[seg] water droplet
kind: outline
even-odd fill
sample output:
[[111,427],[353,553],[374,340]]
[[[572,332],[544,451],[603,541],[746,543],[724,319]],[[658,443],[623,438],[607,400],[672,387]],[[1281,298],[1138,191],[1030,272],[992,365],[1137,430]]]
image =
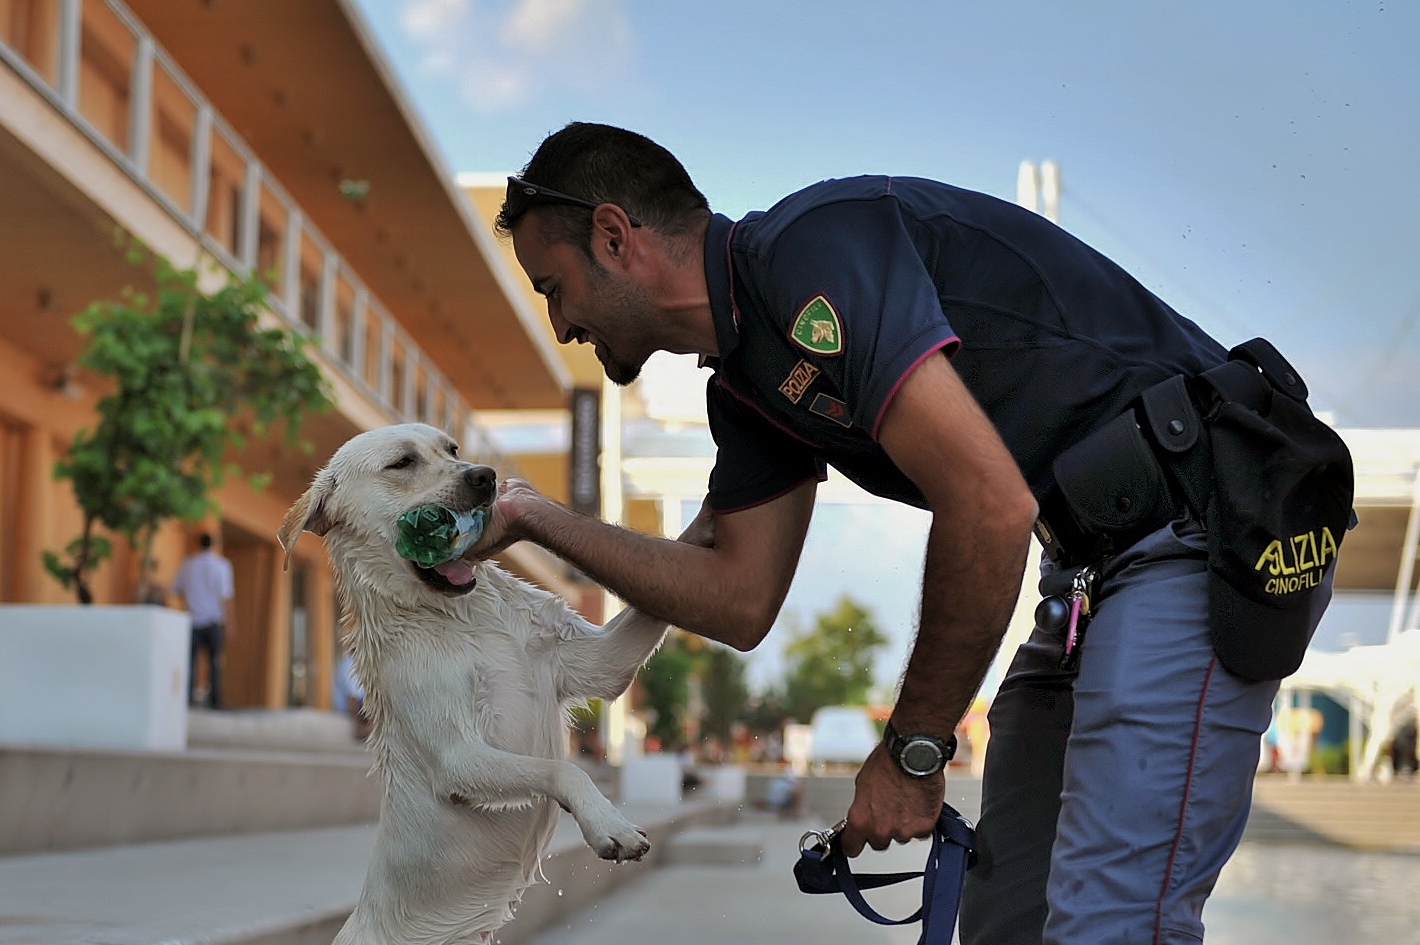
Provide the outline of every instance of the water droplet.
[[563,896],[563,892],[562,888],[557,890],[557,894],[560,898],[561,897]]

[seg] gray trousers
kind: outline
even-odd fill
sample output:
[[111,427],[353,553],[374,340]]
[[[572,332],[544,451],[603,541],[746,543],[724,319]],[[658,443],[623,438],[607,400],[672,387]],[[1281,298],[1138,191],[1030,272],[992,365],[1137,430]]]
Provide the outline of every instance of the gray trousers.
[[[1182,520],[1155,532],[1112,560],[1105,571],[1076,671],[1059,671],[1064,635],[1036,630],[1017,652],[991,709],[976,867],[969,873],[959,922],[963,945],[1110,945],[1201,942],[1203,904],[1240,839],[1249,811],[1262,734],[1268,727],[1278,682],[1246,682],[1221,667],[1212,650],[1207,627],[1206,539],[1194,523]],[[1329,584],[1317,604],[1316,619],[1329,598]]]

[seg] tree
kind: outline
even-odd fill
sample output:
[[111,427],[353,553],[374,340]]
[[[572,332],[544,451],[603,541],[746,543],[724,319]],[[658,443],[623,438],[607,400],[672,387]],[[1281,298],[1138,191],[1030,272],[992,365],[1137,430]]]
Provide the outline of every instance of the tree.
[[697,660],[693,645],[684,632],[672,630],[668,639],[640,670],[639,677],[648,707],[652,710],[647,735],[655,736],[664,746],[673,746],[683,740],[690,692],[690,679],[695,669]]
[[[80,431],[54,469],[56,478],[69,479],[84,517],[81,535],[65,548],[65,558],[44,551],[45,568],[84,604],[91,603],[90,574],[111,552],[111,542],[95,529],[99,525],[125,538],[141,555],[145,582],[154,534],[167,519],[200,520],[214,508],[209,491],[240,468],[224,460],[230,450],[241,450],[249,433],[260,436],[279,423],[289,444],[297,445],[303,414],[331,406],[326,380],[304,352],[304,338],[288,330],[260,325],[267,298],[266,286],[254,278],[233,279],[211,295],[198,289],[198,271],[176,269],[169,261],[134,244],[129,255],[132,264],[151,263],[155,284],[153,295],[127,288],[117,301],[98,301],[72,320],[87,344],[77,363],[89,371],[111,380],[114,389],[99,401],[97,427]],[[252,475],[253,485],[262,487],[270,475]]]
[[787,708],[781,686],[772,686],[764,692],[752,697],[742,713],[742,719],[753,732],[770,733],[779,731],[792,717]]
[[787,670],[784,695],[785,706],[793,717],[801,721],[808,721],[814,711],[823,706],[865,704],[873,682],[872,667],[874,655],[889,641],[873,622],[872,614],[846,595],[841,597],[835,607],[817,615],[814,630],[796,634],[786,648]]
[[730,740],[732,723],[744,720],[748,698],[745,661],[732,648],[716,644],[707,647],[700,662],[699,673],[704,710],[701,727],[701,735],[715,735],[725,742]]

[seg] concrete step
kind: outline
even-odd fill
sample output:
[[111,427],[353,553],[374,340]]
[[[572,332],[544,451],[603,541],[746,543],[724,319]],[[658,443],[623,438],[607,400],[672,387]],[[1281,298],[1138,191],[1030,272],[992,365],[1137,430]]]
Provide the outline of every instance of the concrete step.
[[191,749],[227,749],[348,754],[364,754],[366,746],[355,738],[351,719],[343,714],[308,708],[296,708],[276,710],[246,709],[217,711],[195,708],[187,712],[187,747]]
[[[76,942],[101,942],[117,945],[309,945],[329,942],[356,904],[377,828],[371,825],[114,846],[104,849],[0,858],[0,945],[57,945]],[[548,882],[529,889],[515,919],[498,934],[503,945],[517,945],[665,860],[674,836],[685,829],[732,820],[737,808],[724,803],[695,802],[665,807],[622,807],[624,813],[649,833],[653,851],[643,863],[616,865],[600,860],[586,847],[571,817],[562,817],[543,868]]]
[[[299,709],[278,711],[189,712],[190,748],[180,752],[93,750],[0,744],[0,856],[59,851],[217,835],[313,829],[374,822],[379,815],[381,785],[370,773],[373,757],[365,745],[354,740],[348,719],[332,713]],[[587,769],[605,795],[616,800],[616,768],[573,758]]]
[[367,753],[266,752],[231,750],[195,750],[174,753],[83,750],[0,746],[0,855],[61,851],[212,835],[295,830],[374,822],[379,816],[380,783],[369,775],[371,759]]
[[1328,846],[1340,846],[1339,842],[1307,827],[1295,820],[1273,812],[1265,808],[1254,805],[1250,813],[1243,836],[1244,841],[1268,843],[1291,843],[1314,844]]
[[1420,785],[1410,783],[1386,784],[1355,783],[1340,779],[1306,779],[1296,782],[1264,776],[1255,783],[1253,809],[1245,838],[1267,842],[1320,842],[1343,845],[1358,849],[1420,852]]

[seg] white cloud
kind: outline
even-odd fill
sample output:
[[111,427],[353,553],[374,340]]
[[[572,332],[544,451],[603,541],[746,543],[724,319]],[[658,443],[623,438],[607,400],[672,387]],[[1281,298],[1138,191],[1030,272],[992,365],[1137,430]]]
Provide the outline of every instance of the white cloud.
[[527,104],[532,97],[537,86],[534,75],[526,64],[505,61],[501,63],[481,62],[466,62],[460,72],[459,92],[464,101],[482,112],[495,113],[510,110]]
[[400,25],[419,51],[419,69],[425,74],[451,80],[468,106],[488,114],[521,107],[550,94],[578,95],[599,89],[623,77],[631,56],[632,34],[621,0],[403,0]]
[[552,48],[562,39],[571,35],[593,5],[585,0],[519,0],[504,21],[501,38],[509,48],[535,53]]
[[408,34],[416,39],[436,38],[449,32],[466,19],[471,11],[471,0],[407,0],[402,11],[401,24]]

